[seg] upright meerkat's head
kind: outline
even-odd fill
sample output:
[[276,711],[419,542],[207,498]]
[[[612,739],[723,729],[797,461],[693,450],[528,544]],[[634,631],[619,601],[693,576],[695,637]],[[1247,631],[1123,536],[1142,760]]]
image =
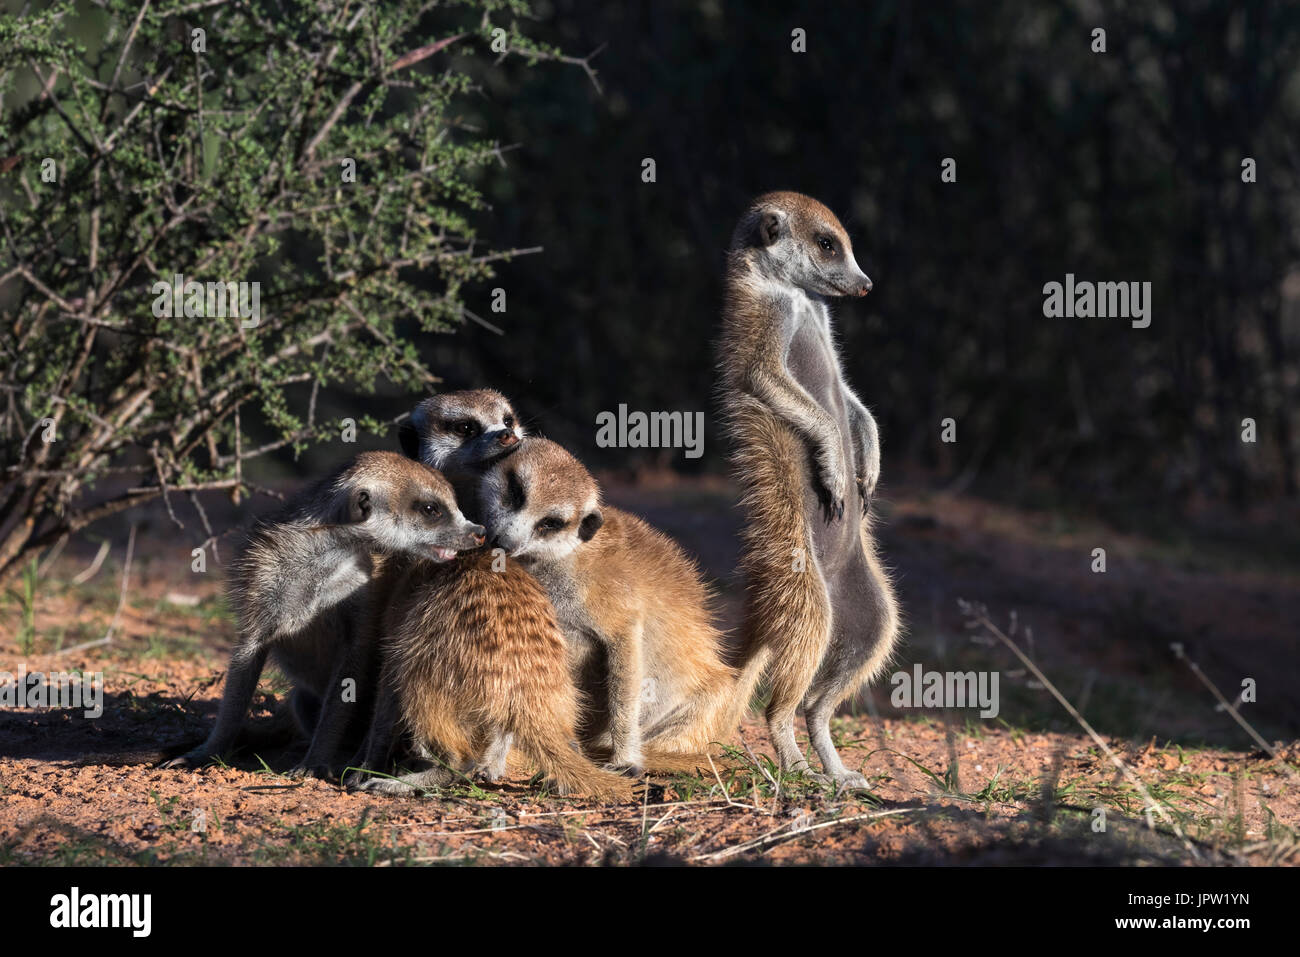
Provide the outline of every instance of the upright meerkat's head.
[[509,401],[498,392],[491,390],[466,390],[437,395],[421,401],[412,412],[410,421],[398,431],[404,453],[410,457],[452,475],[489,463],[512,450],[526,434]]
[[504,549],[510,557],[526,563],[554,561],[565,558],[595,535],[603,523],[599,487],[588,471],[569,453],[554,442],[536,437],[524,438],[516,452],[497,463],[483,475],[478,494],[481,516],[493,545]]
[[362,452],[335,480],[329,490],[337,524],[346,526],[364,539],[368,547],[381,552],[407,552],[437,561],[447,561],[455,558],[458,551],[475,549],[485,542],[485,528],[467,520],[458,507],[452,486],[439,472],[395,452]]
[[772,192],[759,197],[743,215],[732,239],[731,256],[740,258],[765,277],[793,284],[808,292],[823,296],[865,296],[872,288],[872,283],[855,261],[850,240],[839,220],[826,206],[807,196],[793,192]]

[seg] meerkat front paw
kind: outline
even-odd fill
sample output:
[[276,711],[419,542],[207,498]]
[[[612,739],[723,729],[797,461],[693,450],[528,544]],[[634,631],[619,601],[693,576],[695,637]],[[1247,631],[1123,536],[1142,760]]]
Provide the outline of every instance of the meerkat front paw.
[[333,768],[320,764],[300,764],[286,772],[287,776],[294,779],[313,778],[321,780],[330,780],[336,776]]
[[353,768],[344,776],[340,783],[343,788],[349,792],[359,790],[361,790],[370,773],[369,769]]
[[844,504],[847,488],[847,472],[838,453],[830,453],[823,456],[820,461],[820,476],[823,506],[826,512],[827,522],[842,518],[844,513]]
[[878,473],[874,476],[867,476],[861,475],[857,476],[856,481],[859,494],[861,499],[862,509],[862,515],[867,515],[870,511],[877,483]]
[[198,749],[159,764],[160,769],[169,769],[194,770],[202,767],[208,763],[212,756],[209,752],[202,749]]
[[859,491],[863,500],[863,509],[864,513],[868,510],[869,504],[875,493],[881,473],[878,446],[874,446],[874,456],[869,451],[864,454],[864,464],[857,478]]

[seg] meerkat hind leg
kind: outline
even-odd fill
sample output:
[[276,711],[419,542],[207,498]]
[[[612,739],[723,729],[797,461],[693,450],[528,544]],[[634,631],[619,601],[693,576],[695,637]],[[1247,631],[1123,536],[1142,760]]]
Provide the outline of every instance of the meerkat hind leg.
[[[370,689],[365,686],[368,664],[366,650],[354,642],[349,642],[339,656],[319,705],[319,712],[308,750],[296,767],[289,773],[294,776],[334,777],[341,747],[350,726],[360,719],[357,713],[370,704]],[[345,702],[342,691],[346,678],[354,682],[355,697]]]
[[474,768],[474,773],[489,783],[496,783],[505,777],[508,756],[513,745],[513,735],[507,732],[498,731],[494,736]]
[[795,712],[775,714],[769,709],[768,719],[769,733],[776,751],[779,767],[784,773],[805,774],[817,777],[811,768],[804,754],[798,746],[795,733]]
[[811,742],[822,762],[823,768],[840,789],[867,790],[870,786],[864,775],[846,768],[835,748],[830,732],[829,724],[837,706],[850,697],[859,686],[882,670],[897,643],[899,630],[897,606],[888,577],[876,557],[865,526],[861,530],[863,546],[862,560],[843,570],[838,582],[839,606],[843,609],[826,656],[827,665],[815,679],[804,700],[806,722]]
[[805,707],[805,719],[811,743],[822,763],[824,774],[808,772],[809,776],[824,783],[834,782],[839,790],[869,790],[871,786],[865,776],[846,767],[835,748],[829,726],[830,720],[841,698],[839,694],[825,693]]
[[863,774],[846,768],[836,749],[830,731],[830,721],[838,705],[851,696],[864,679],[872,672],[883,642],[892,647],[893,634],[892,617],[882,613],[885,596],[865,563],[840,583],[841,602],[846,610],[838,618],[823,664],[804,697],[803,708],[810,741],[822,764],[825,778],[833,781],[840,790],[867,790],[870,786]]

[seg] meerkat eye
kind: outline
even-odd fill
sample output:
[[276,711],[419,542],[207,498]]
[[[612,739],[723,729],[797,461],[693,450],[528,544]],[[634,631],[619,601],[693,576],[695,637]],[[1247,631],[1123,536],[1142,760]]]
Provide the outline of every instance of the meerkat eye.
[[835,252],[835,244],[833,239],[825,234],[822,234],[817,237],[817,242],[821,249],[826,252],[832,254]]
[[475,437],[481,433],[481,428],[477,422],[468,419],[458,421],[453,424],[452,429],[454,433],[462,437],[471,438]]
[[566,523],[561,518],[554,516],[548,516],[538,521],[535,526],[535,530],[544,535],[552,534],[559,531],[564,528]]
[[506,428],[513,429],[515,422],[513,415],[506,415],[503,419],[503,424]]
[[443,510],[440,504],[432,501],[417,502],[417,507],[422,514],[428,518],[436,518],[442,515]]

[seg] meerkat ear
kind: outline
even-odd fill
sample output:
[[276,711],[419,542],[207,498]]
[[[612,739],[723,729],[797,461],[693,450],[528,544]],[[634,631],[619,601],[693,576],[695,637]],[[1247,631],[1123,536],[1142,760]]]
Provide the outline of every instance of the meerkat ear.
[[599,511],[594,511],[585,515],[580,524],[579,529],[580,539],[584,542],[589,542],[603,525],[603,517]]
[[404,423],[399,427],[398,438],[403,454],[409,458],[418,461],[420,457],[419,452],[419,433],[414,425],[409,421]]
[[372,511],[371,495],[368,489],[362,488],[355,492],[349,499],[347,511],[347,522],[352,523],[361,523],[368,519]]
[[770,208],[760,211],[757,227],[758,240],[762,246],[771,246],[780,240],[785,234],[787,229],[786,214],[780,210]]

